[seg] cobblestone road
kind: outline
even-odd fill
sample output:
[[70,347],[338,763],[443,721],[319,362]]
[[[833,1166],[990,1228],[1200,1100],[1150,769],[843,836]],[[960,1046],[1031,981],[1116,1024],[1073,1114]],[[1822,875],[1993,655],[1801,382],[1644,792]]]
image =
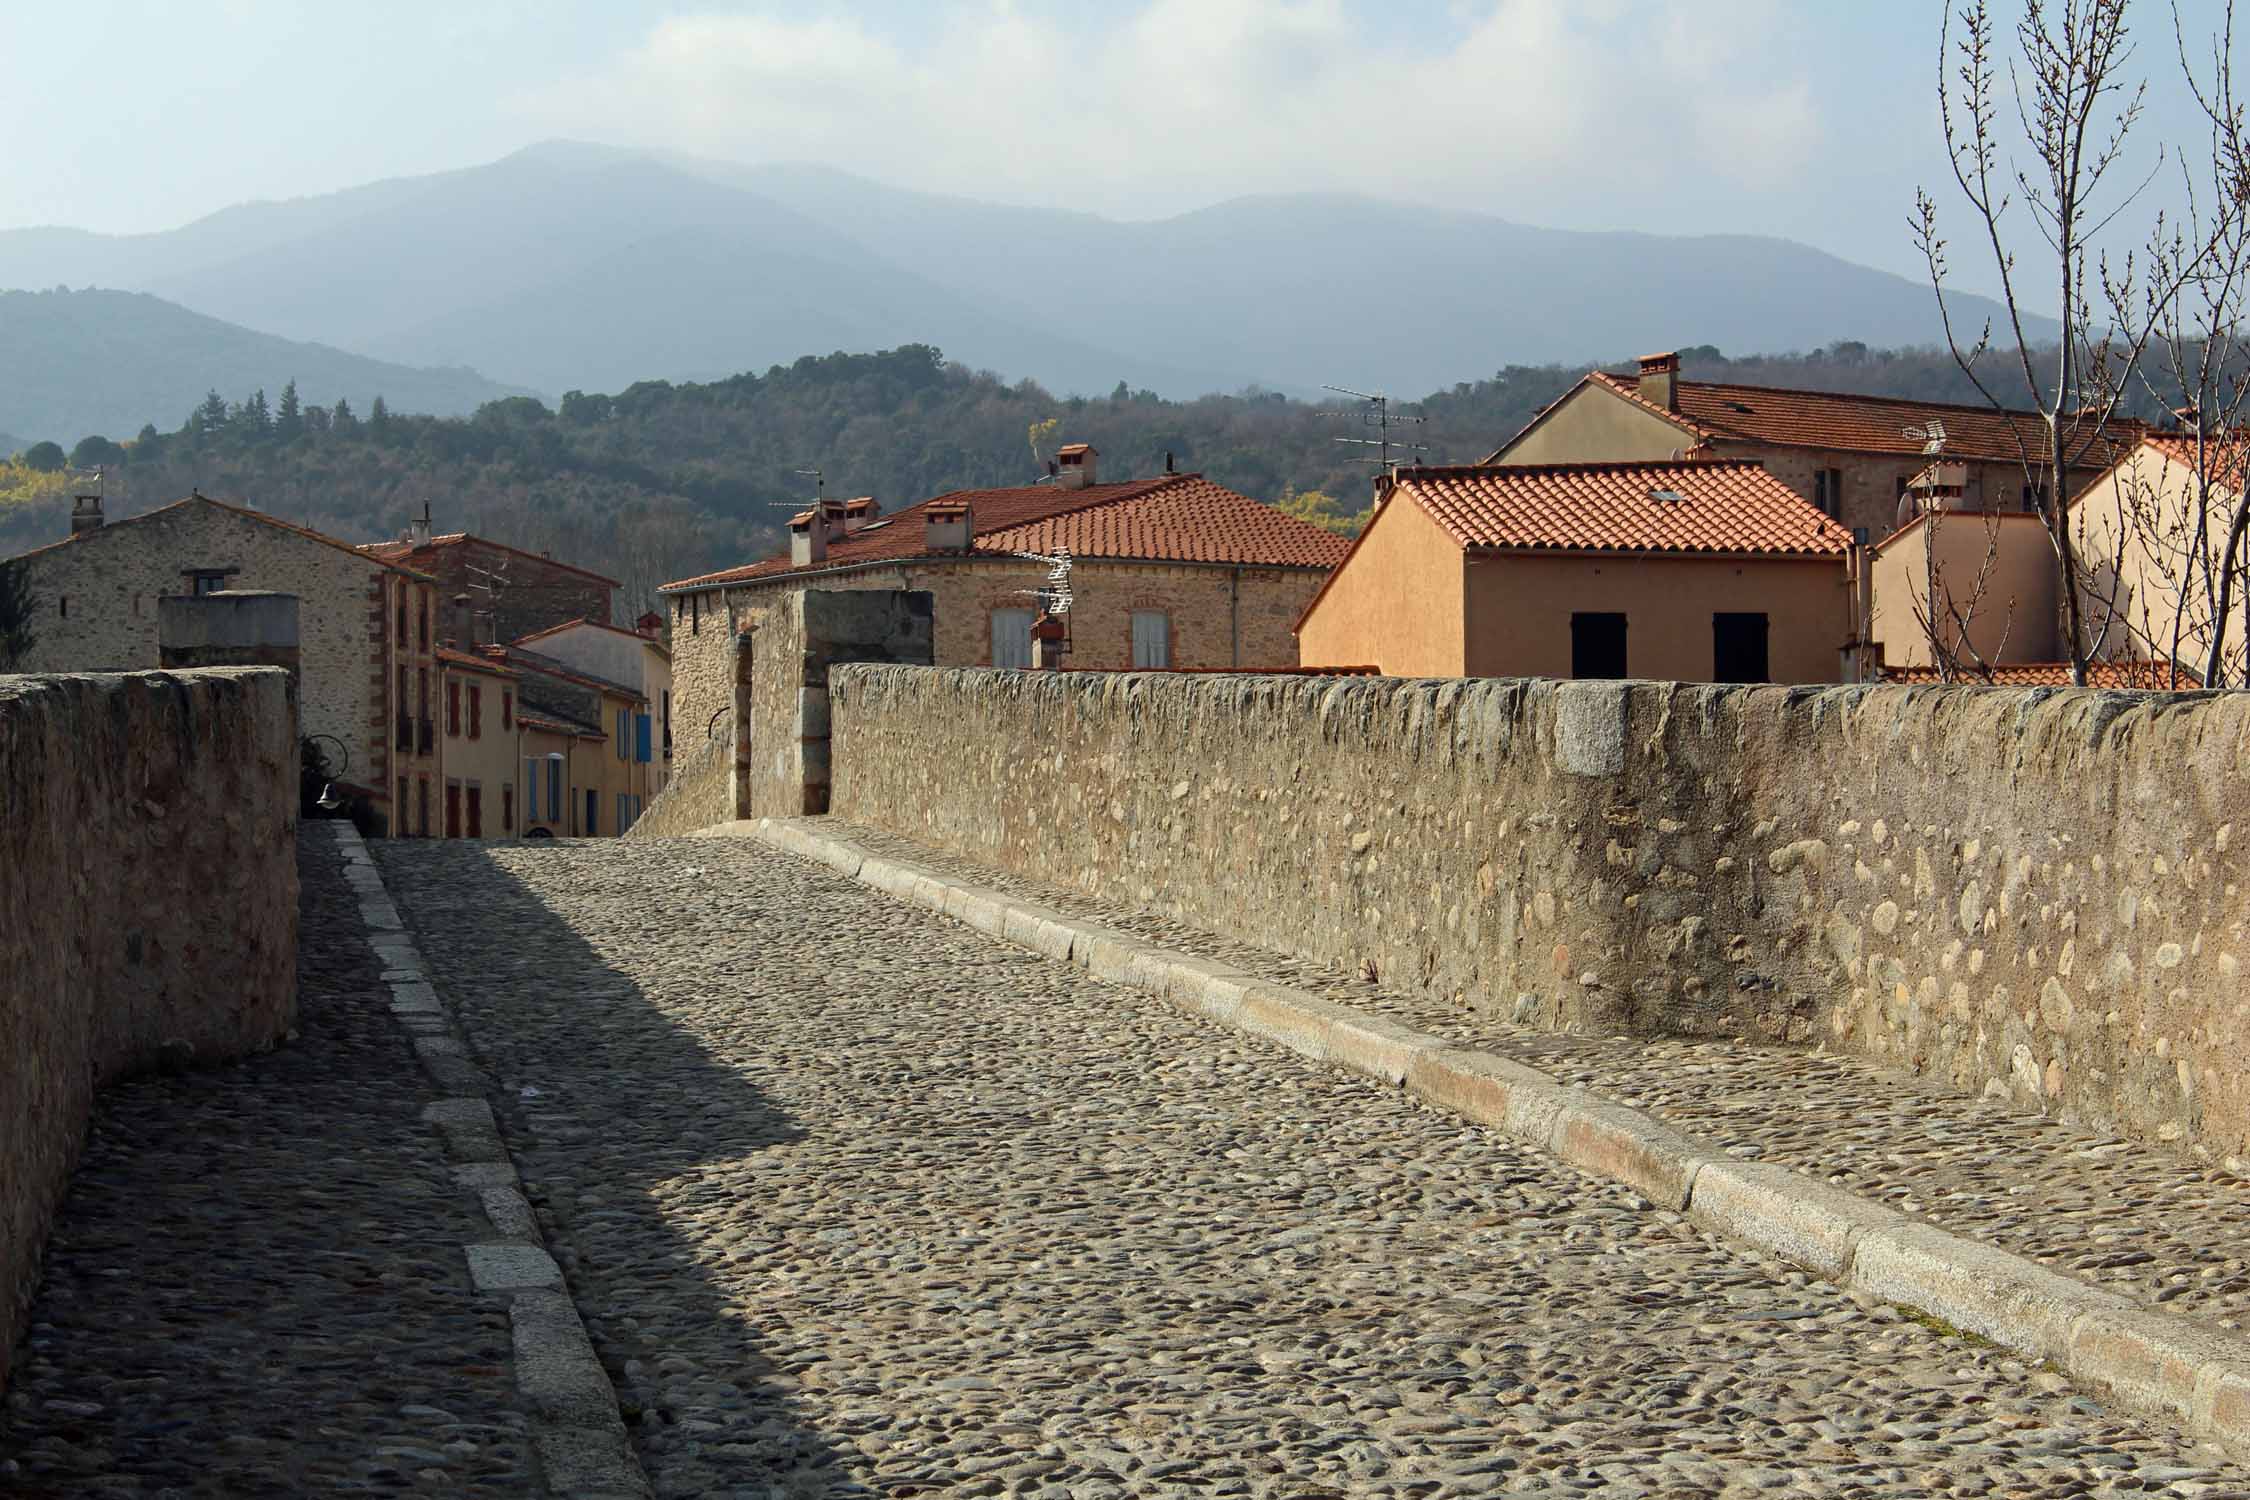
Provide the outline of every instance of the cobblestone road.
[[0,1410],[0,1496],[280,1497],[379,1494],[524,1496],[537,1493],[511,1379],[506,1310],[473,1295],[460,1244],[487,1235],[476,1206],[451,1179],[438,1138],[418,1117],[430,1094],[386,999],[328,831],[313,824],[299,836],[304,897],[297,1041],[242,1064],[131,1081],[104,1094],[50,1245],[20,1361]]
[[1506,1494],[2250,1494],[2244,1472],[2174,1435],[2108,1414],[2044,1374],[1708,1242],[1678,1218],[1363,1079],[1313,1067],[875,894],[828,871],[744,842],[388,846],[377,855],[433,970],[500,1086],[503,1123],[627,1411],[661,1495],[1420,1496]]

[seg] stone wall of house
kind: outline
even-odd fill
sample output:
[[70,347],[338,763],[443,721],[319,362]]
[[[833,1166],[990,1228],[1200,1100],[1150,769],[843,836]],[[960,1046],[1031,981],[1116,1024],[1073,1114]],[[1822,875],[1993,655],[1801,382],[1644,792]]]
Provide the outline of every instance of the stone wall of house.
[[673,774],[665,789],[655,797],[625,835],[630,838],[678,837],[734,818],[733,783],[733,740],[726,734],[682,749],[675,755]]
[[36,1280],[39,1254],[83,1140],[96,1088],[137,1069],[227,1059],[271,1045],[294,1019],[298,889],[293,838],[298,789],[295,713],[285,672],[271,668],[75,677],[0,677],[0,1243],[0,1386]]
[[1053,674],[845,667],[832,680],[835,814],[1260,944],[1550,1028],[1820,1043],[2093,1125],[2230,1157],[2250,1156],[2250,1010],[2241,997],[2250,933],[2243,839],[2250,836],[2250,694],[2189,697],[1961,688],[1789,688],[1630,683]]

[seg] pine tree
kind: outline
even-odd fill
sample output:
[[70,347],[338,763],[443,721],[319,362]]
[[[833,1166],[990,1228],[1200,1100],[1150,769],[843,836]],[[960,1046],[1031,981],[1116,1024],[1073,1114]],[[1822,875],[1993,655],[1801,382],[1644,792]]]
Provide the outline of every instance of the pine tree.
[[211,389],[202,403],[192,414],[188,425],[184,430],[203,435],[212,435],[222,431],[227,427],[230,415],[227,403],[216,390]]
[[330,424],[334,430],[347,431],[355,429],[358,424],[358,419],[351,409],[347,399],[339,398],[333,409]]
[[300,435],[305,429],[303,414],[294,379],[292,377],[285,385],[281,395],[275,423],[276,436],[285,443]]
[[379,440],[385,437],[389,430],[389,413],[383,397],[379,393],[373,400],[368,423],[371,434]]
[[261,440],[270,435],[272,428],[272,417],[265,392],[259,387],[243,405],[240,411],[241,428],[246,436],[254,440]]

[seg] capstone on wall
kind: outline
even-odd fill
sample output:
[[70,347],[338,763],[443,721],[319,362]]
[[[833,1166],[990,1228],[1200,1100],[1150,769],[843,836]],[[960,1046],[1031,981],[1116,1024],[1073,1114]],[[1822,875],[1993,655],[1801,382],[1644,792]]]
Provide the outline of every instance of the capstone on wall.
[[835,814],[1255,943],[1352,969],[1371,961],[1382,979],[1547,1028],[1820,1043],[2093,1125],[2239,1159],[2250,1154],[2250,1008],[2241,985],[2250,939],[2242,840],[2250,834],[2250,694],[2185,696],[1962,688],[1705,686],[1653,683],[1043,674],[844,667],[832,679]]
[[37,1277],[38,1257],[81,1146],[98,1086],[154,1064],[226,1060],[273,1044],[295,1013],[297,736],[287,674],[270,668],[74,677],[0,677],[0,975],[0,1264],[0,1386]]

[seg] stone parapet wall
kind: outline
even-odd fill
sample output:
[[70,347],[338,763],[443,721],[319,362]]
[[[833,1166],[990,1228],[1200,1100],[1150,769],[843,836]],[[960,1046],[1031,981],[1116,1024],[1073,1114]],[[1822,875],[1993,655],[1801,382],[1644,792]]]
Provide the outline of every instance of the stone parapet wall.
[[733,818],[733,740],[723,724],[719,735],[676,753],[672,777],[625,834],[629,838],[655,838],[680,836]]
[[2250,942],[2241,839],[2250,835],[2250,694],[2189,697],[1997,689],[1728,687],[1646,683],[1015,673],[849,666],[831,679],[835,814],[1232,936],[1547,1028],[1820,1043],[2096,1126],[2238,1159],[2250,1155],[2250,1017],[2240,973]]
[[294,1018],[298,911],[294,842],[298,762],[295,707],[285,672],[270,668],[90,676],[0,677],[0,997],[0,1386],[36,1280],[39,1253],[82,1143],[97,1087],[140,1069],[235,1057],[273,1044]]

